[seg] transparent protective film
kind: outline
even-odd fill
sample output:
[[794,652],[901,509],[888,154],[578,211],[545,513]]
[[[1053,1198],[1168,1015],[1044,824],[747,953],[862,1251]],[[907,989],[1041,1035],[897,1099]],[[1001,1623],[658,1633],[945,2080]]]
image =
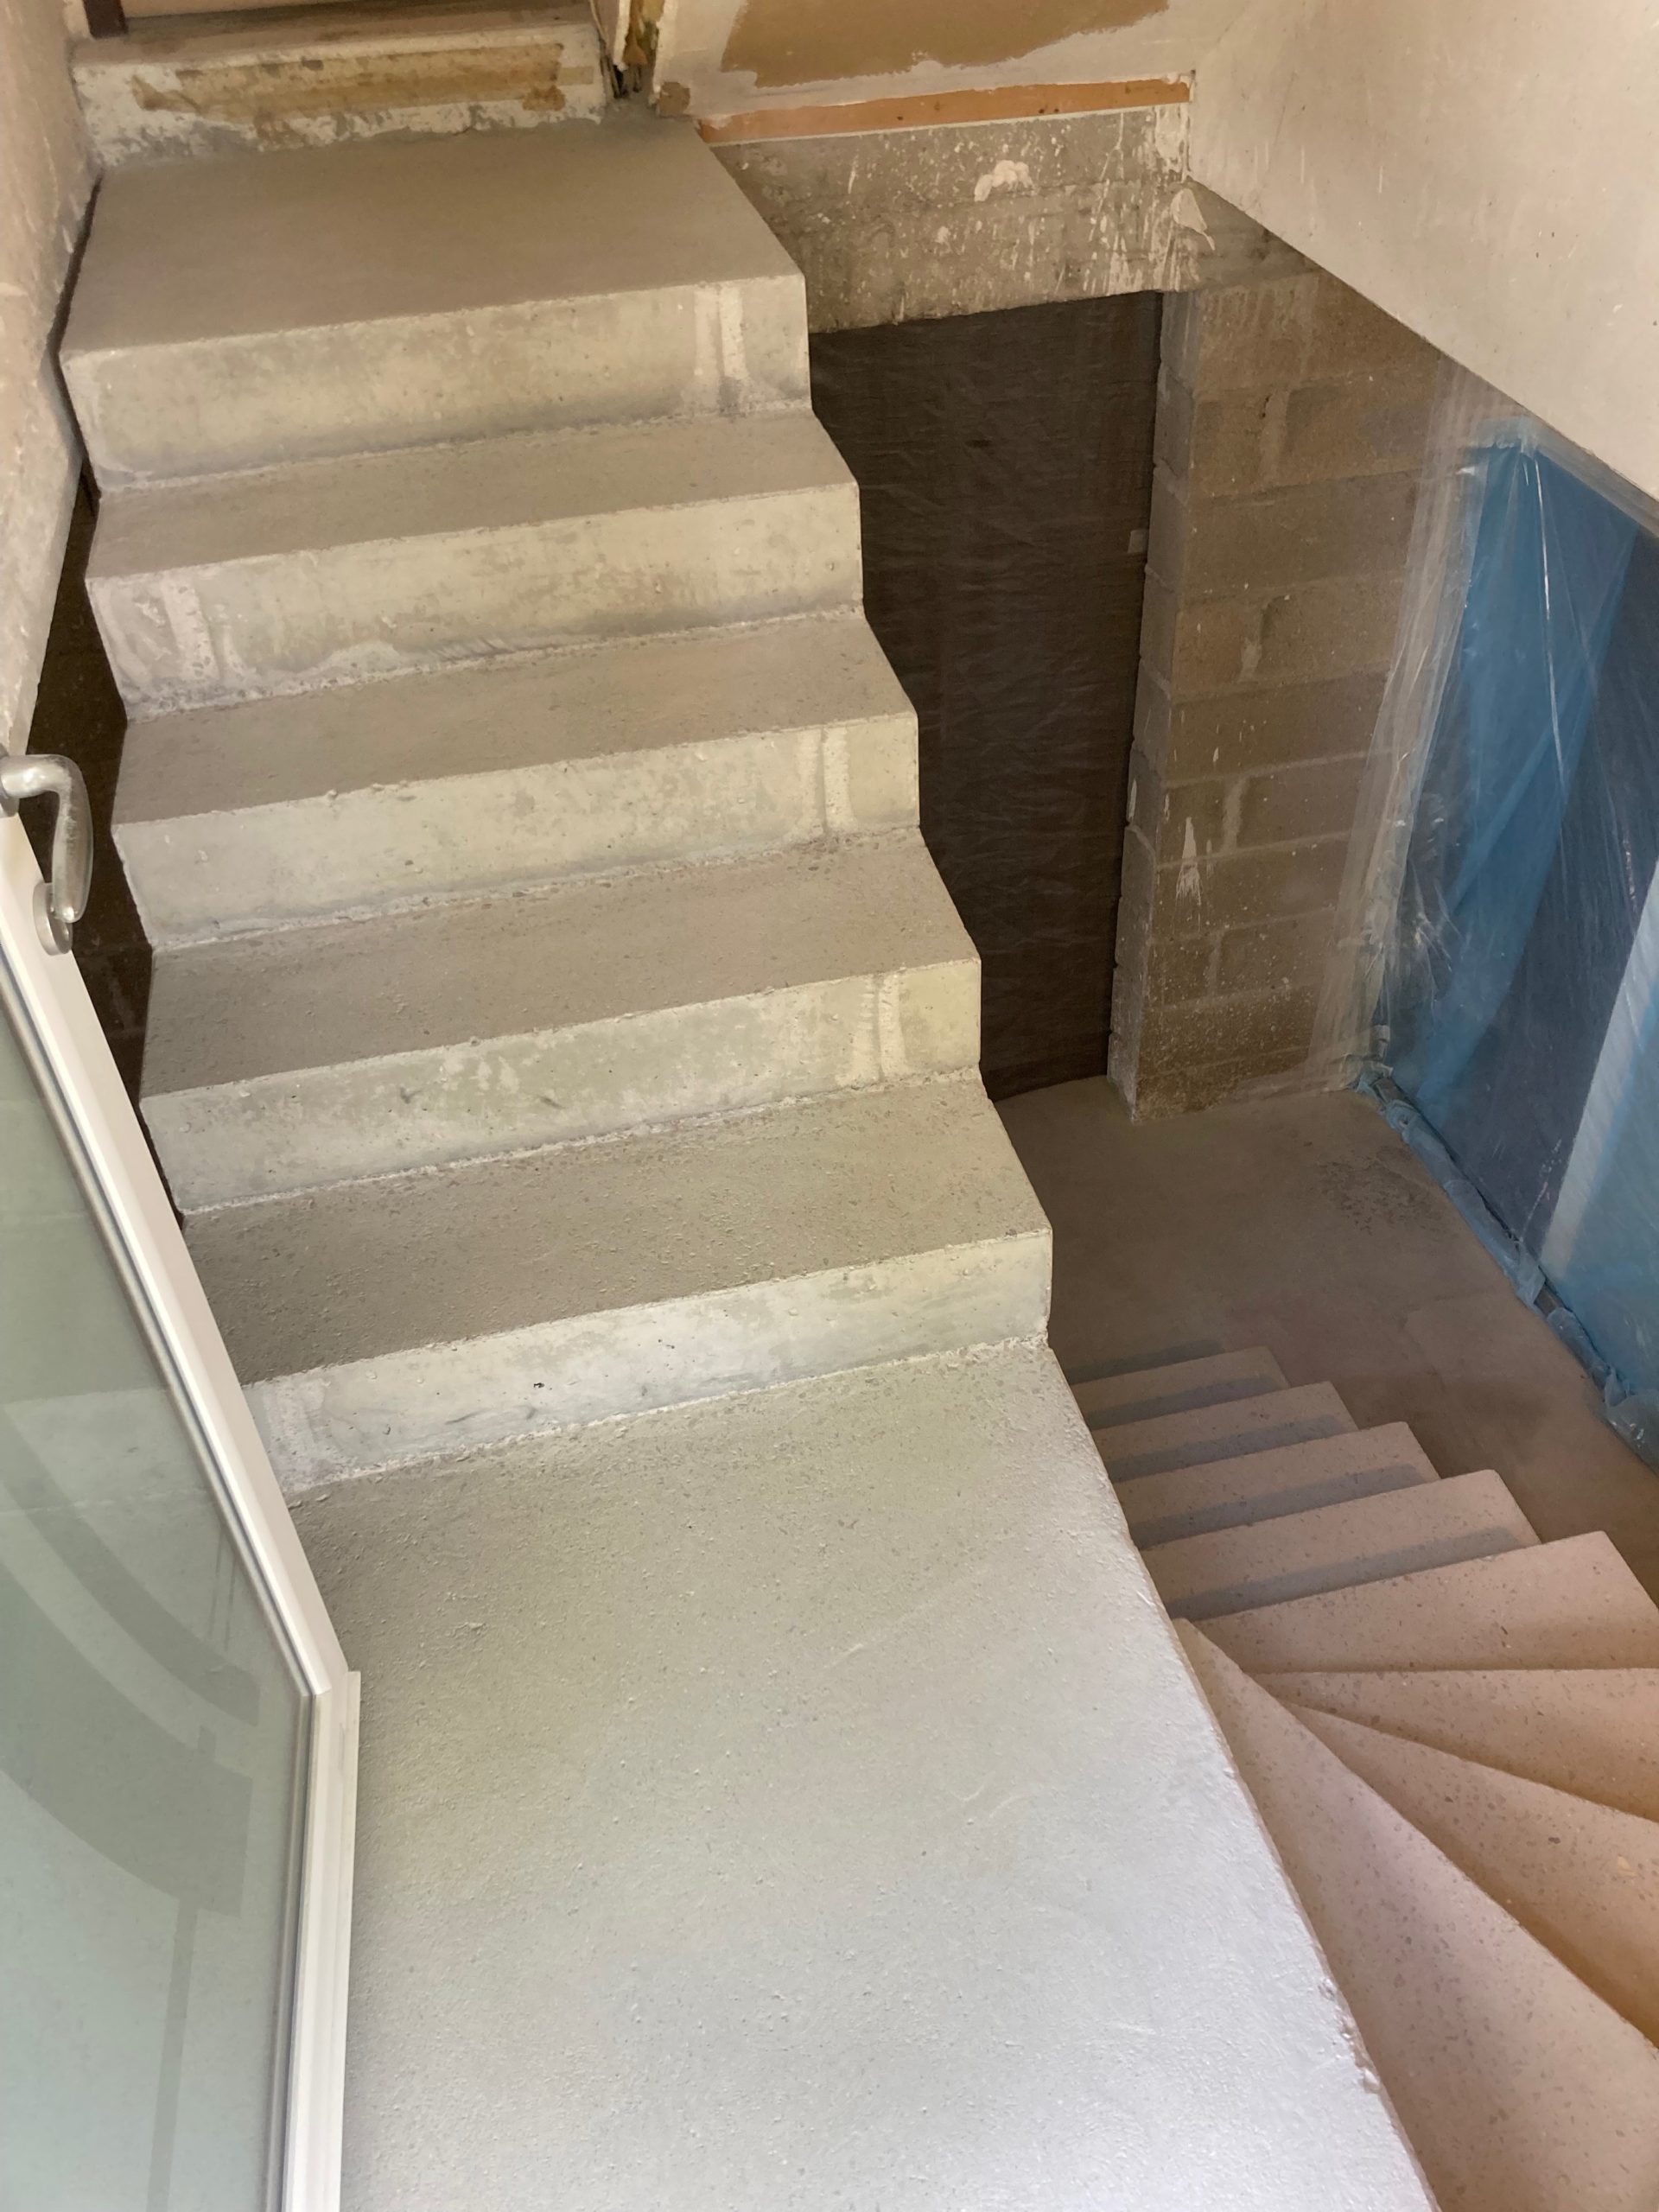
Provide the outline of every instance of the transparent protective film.
[[0,2024],[0,2204],[50,2212],[258,2212],[276,2200],[282,2152],[307,1713],[304,1693],[244,1561],[22,1039],[0,1011],[0,1908],[6,1934]]
[[1650,1457],[1659,1444],[1659,513],[1630,490],[1470,382],[1448,399],[1395,669],[1369,772],[1370,816],[1357,836],[1344,936],[1351,957],[1326,1001],[1330,1058],[1383,1071],[1515,1247],[1516,1281],[1566,1310],[1562,1328],[1603,1380],[1614,1421]]

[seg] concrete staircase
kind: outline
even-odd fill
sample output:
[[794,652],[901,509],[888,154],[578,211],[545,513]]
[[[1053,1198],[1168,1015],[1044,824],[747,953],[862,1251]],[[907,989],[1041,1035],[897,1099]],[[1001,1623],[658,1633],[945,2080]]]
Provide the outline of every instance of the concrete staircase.
[[1076,1393],[1148,1567],[1440,2204],[1474,2212],[1638,2212],[1659,2201],[1659,1613],[1604,1535],[1541,1544],[1497,1475],[1482,1471],[1441,1480],[1403,1426],[1360,1433],[1329,1388],[1290,1389],[1268,1353],[1247,1351],[1080,1383]]
[[[157,954],[143,1107],[215,1308],[289,1486],[793,1376],[1041,1333],[1048,1233],[977,1083],[977,963],[917,834],[913,717],[861,619],[856,489],[807,406],[800,278],[692,135],[620,115],[601,128],[136,168],[106,183],[63,353],[104,494],[89,582],[113,666],[133,715],[116,832]],[[319,260],[311,245],[323,222],[351,251]]]
[[[365,1691],[345,2194],[351,2212],[554,2203],[594,2212],[766,2212],[997,2204],[1010,2212],[1424,2212],[1425,2191],[1112,1504],[1085,1428],[1046,1348],[1049,1232],[976,1077],[976,963],[917,835],[914,720],[862,620],[855,487],[809,411],[801,280],[713,157],[685,128],[617,113],[598,124],[118,168],[102,188],[62,356],[103,496],[90,588],[131,722],[116,833],[157,955],[143,1104],[213,1304]],[[1252,1432],[1284,1454],[1352,1426],[1318,1392]],[[1138,1408],[1147,1465],[1168,1464],[1170,1413]]]

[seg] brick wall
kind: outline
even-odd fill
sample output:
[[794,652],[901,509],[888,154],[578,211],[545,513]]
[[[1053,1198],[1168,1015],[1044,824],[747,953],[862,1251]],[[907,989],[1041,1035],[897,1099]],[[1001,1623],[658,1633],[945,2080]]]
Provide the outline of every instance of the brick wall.
[[1138,1116],[1177,1113],[1217,1101],[1255,1079],[1298,1068],[1306,1058],[1359,783],[1390,658],[1440,356],[1336,281],[1311,270],[1165,301],[1155,477],[1114,1004],[1111,1073]]

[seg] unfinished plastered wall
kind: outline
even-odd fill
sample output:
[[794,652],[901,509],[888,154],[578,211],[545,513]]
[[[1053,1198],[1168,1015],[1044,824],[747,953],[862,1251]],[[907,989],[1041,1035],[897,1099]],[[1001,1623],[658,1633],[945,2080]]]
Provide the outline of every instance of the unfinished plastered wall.
[[1203,60],[1195,86],[1192,162],[1196,175],[1649,494],[1659,497],[1659,192],[1654,188],[1659,50],[1651,0],[1579,0],[1570,7],[1532,0],[1397,0],[1355,10],[1351,0],[1255,0]]
[[1395,644],[1412,523],[1440,359],[1418,339],[1330,277],[1309,269],[1298,275],[1166,301],[1154,502],[1115,992],[1110,1072],[1140,1116],[1190,1110],[1304,1065],[1308,1053],[1363,766]]
[[1191,70],[1240,12],[1246,0],[1035,0],[1014,7],[1003,0],[634,0],[636,13],[653,19],[657,91],[680,111],[706,116],[816,99],[852,100],[997,85],[1061,84],[1179,75]]
[[67,68],[67,29],[57,0],[0,0],[0,747],[21,747],[48,629],[79,461],[79,446],[57,383],[53,352],[55,321],[92,178]]

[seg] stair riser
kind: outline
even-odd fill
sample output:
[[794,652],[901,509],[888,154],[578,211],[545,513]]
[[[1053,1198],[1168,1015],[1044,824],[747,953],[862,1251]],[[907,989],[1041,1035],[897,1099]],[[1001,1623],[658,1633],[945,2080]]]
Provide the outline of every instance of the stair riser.
[[76,89],[95,149],[107,164],[343,143],[387,135],[447,137],[463,130],[536,128],[600,118],[608,103],[608,79],[593,24],[539,21],[524,10],[517,19],[415,14],[372,20],[365,10],[303,41],[278,17],[276,35],[262,41],[257,17],[226,52],[223,30],[195,48],[155,54],[135,38],[79,48],[73,60]]
[[1263,1495],[1240,1496],[1160,1514],[1128,1515],[1141,1487],[1132,1484],[1119,1494],[1133,1535],[1142,1549],[1202,1535],[1359,1500],[1423,1484],[1425,1478],[1418,1470],[1402,1466],[1351,1472]]
[[98,480],[107,486],[301,460],[508,434],[703,413],[757,410],[808,404],[804,299],[800,278],[791,276],[704,287],[678,287],[475,310],[471,314],[382,321],[178,346],[67,356],[65,372]]
[[93,576],[89,587],[113,672],[130,710],[143,715],[264,696],[315,685],[420,671],[490,653],[574,644],[603,635],[643,635],[852,607],[861,588],[857,493],[851,482],[662,509],[632,509],[534,524],[329,547],[145,575]]
[[525,1149],[865,1085],[965,1071],[978,1063],[978,963],[967,961],[884,976],[854,977],[569,1028],[146,1098],[143,1110],[176,1204],[184,1212],[335,1182]]
[[632,867],[777,850],[833,837],[912,825],[918,817],[915,724],[907,714],[831,729],[796,731],[543,765],[518,771],[378,787],[275,806],[117,825],[117,842],[150,941],[160,947],[429,898],[528,886]]
[[615,1312],[597,1313],[459,1344],[435,1346],[252,1385],[249,1396],[279,1478],[291,1494],[354,1473],[430,1457],[444,1457],[525,1434],[823,1375],[861,1365],[1039,1337],[1046,1327],[1051,1251],[1048,1236],[1027,1235]]

